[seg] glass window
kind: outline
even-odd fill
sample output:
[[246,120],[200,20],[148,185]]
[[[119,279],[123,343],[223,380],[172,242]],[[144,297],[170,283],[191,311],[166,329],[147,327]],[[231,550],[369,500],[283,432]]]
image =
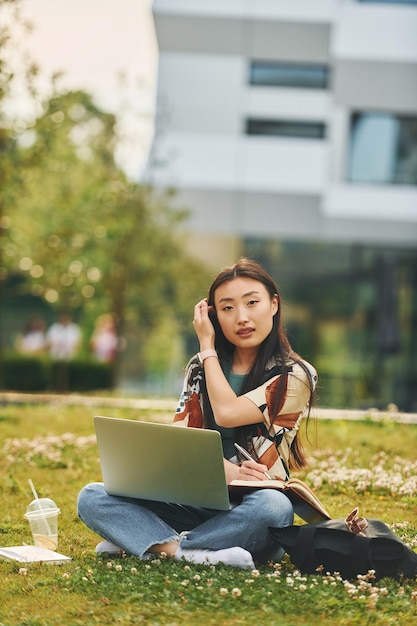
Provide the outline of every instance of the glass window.
[[254,85],[265,86],[326,89],[328,85],[328,67],[320,65],[311,65],[287,64],[270,62],[252,61],[250,68],[250,84]]
[[251,118],[246,121],[246,134],[253,135],[287,137],[314,139],[323,139],[325,136],[325,124],[318,122],[309,122],[284,120],[255,119]]
[[348,181],[360,183],[381,183],[417,185],[417,117],[404,117],[386,113],[357,113],[352,116],[349,160]]
[[378,245],[286,240],[279,237],[259,238],[254,236],[243,239],[242,255],[258,260],[276,280],[285,303],[284,322],[293,348],[316,367],[319,375],[318,406],[325,407],[357,408],[378,407],[385,410],[389,403],[394,403],[404,411],[417,411],[416,359],[417,341],[417,299],[416,295],[417,251],[414,247],[399,247]]

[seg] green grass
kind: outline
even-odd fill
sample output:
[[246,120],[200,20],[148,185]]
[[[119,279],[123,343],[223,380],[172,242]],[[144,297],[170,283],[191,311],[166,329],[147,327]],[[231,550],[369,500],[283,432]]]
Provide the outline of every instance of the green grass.
[[[72,557],[72,562],[64,565],[33,564],[21,569],[21,564],[0,560],[0,626],[26,626],[132,624],[169,625],[249,625],[311,626],[320,622],[338,625],[409,625],[417,623],[417,583],[385,580],[375,584],[371,579],[348,584],[334,576],[299,576],[286,557],[281,564],[260,567],[254,573],[221,566],[190,566],[164,559],[142,562],[133,557],[110,561],[96,557],[94,551],[98,538],[77,519],[76,498],[81,487],[88,482],[102,479],[93,433],[93,414],[101,414],[162,421],[170,420],[169,414],[129,409],[93,409],[87,407],[35,406],[6,405],[0,408],[0,490],[1,496],[0,545],[10,546],[32,541],[28,525],[23,516],[32,496],[28,480],[32,479],[40,496],[53,498],[60,508],[58,550]],[[316,420],[310,429],[310,444],[307,449],[311,462],[309,469],[298,475],[314,486],[333,517],[344,517],[356,504],[362,516],[383,519],[413,548],[417,545],[416,467],[417,427],[386,421],[379,423]]]

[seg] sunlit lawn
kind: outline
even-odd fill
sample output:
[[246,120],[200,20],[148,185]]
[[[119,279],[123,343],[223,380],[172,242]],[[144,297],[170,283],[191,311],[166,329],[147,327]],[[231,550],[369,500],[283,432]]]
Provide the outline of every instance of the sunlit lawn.
[[[382,581],[376,584],[371,579],[347,583],[335,577],[300,576],[287,560],[249,572],[226,567],[189,566],[167,560],[141,561],[133,557],[112,561],[97,559],[93,549],[99,539],[76,518],[76,497],[84,483],[101,479],[93,428],[93,415],[98,414],[163,421],[171,419],[168,413],[108,408],[8,405],[0,407],[0,443],[1,501],[0,534],[2,547],[31,542],[28,524],[23,516],[32,495],[27,479],[32,478],[40,496],[53,498],[61,509],[58,550],[72,557],[72,562],[64,565],[37,564],[21,569],[21,564],[0,560],[0,623],[9,626],[116,624],[211,624],[314,625],[320,622],[328,624],[417,624],[417,582]],[[315,488],[334,518],[345,516],[356,504],[362,516],[383,519],[411,546],[417,546],[416,465],[417,427],[385,421],[381,423],[313,420],[310,426],[310,469],[299,475]]]

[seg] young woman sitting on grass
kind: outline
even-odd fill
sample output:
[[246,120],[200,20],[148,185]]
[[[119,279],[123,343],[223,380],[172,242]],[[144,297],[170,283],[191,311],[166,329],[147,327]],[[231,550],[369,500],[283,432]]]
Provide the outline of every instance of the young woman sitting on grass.
[[[264,480],[266,471],[274,478],[288,479],[290,469],[304,467],[305,459],[298,432],[301,420],[309,411],[317,379],[316,370],[292,350],[282,325],[280,299],[277,287],[270,275],[255,261],[242,259],[235,264],[222,270],[212,283],[208,295],[195,306],[193,324],[201,349],[188,363],[183,389],[174,422],[178,425],[215,429],[220,432],[223,444],[225,475],[228,483],[235,479],[255,481]],[[293,523],[293,509],[290,500],[279,490],[264,488],[249,492],[227,512],[173,503],[153,502],[107,495],[101,482],[83,487],[78,499],[79,516],[87,525],[104,539],[96,548],[96,552],[125,552],[143,558],[162,553],[177,560],[208,564],[222,563],[242,568],[254,568],[254,561],[261,563],[279,560],[284,551],[269,538],[268,527],[284,527]],[[235,442],[241,444],[255,460],[247,460],[236,454]]]

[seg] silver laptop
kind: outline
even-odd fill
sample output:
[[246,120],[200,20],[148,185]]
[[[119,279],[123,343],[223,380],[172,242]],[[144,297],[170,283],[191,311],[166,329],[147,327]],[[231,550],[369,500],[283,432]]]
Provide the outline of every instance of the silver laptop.
[[169,502],[226,510],[230,509],[230,501],[224,472],[223,455],[220,433],[217,431],[108,417],[96,416],[94,420],[103,479],[105,490],[110,494],[150,500]]

